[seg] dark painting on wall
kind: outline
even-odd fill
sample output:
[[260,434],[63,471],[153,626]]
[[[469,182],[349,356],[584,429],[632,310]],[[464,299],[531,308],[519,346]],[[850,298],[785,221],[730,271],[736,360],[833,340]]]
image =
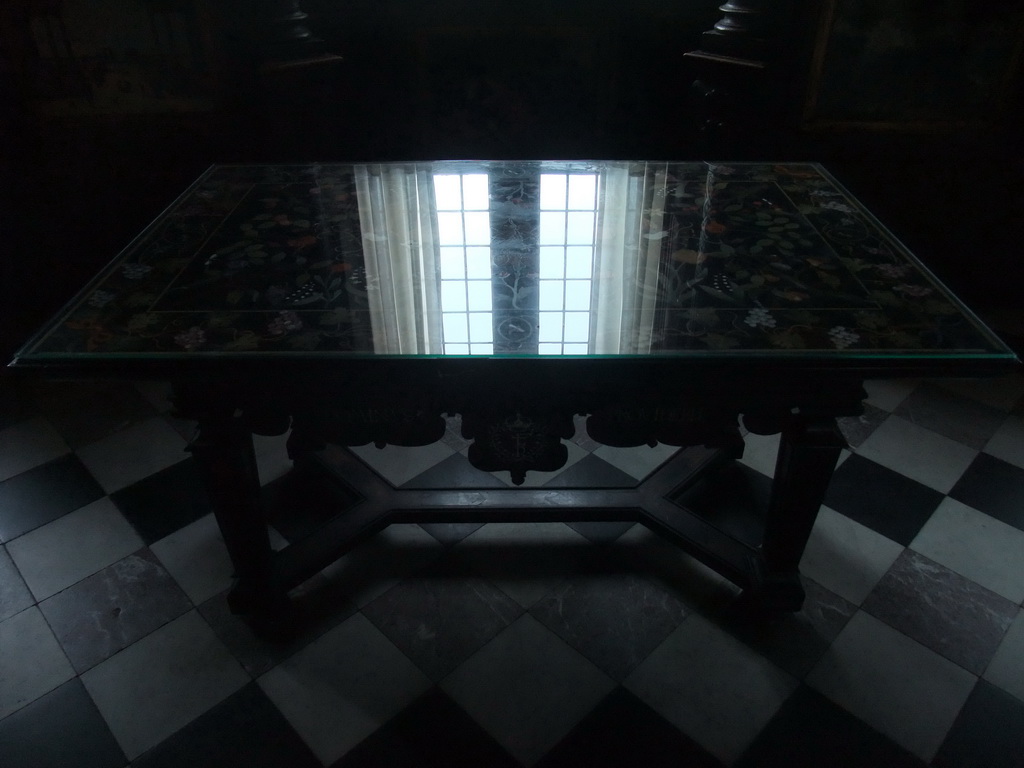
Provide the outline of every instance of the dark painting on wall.
[[87,115],[187,111],[209,108],[213,82],[207,49],[207,28],[196,0],[5,0],[9,3],[0,14],[0,44],[23,97],[35,112],[54,115]]
[[996,119],[1019,73],[1024,35],[1024,7],[1015,0],[828,0],[823,8],[804,119],[809,127],[862,125],[866,127],[892,128],[984,124]]

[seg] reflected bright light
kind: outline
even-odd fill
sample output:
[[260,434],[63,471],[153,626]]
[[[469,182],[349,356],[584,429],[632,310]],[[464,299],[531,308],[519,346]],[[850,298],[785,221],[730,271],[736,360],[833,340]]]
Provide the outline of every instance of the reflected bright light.
[[[586,354],[589,350],[591,309],[599,188],[597,173],[566,173],[540,174],[536,272],[539,354]],[[441,290],[440,299],[445,354],[494,354],[494,324],[493,305],[495,285],[492,275],[490,184],[488,174],[436,174],[433,179],[437,210],[437,236]]]

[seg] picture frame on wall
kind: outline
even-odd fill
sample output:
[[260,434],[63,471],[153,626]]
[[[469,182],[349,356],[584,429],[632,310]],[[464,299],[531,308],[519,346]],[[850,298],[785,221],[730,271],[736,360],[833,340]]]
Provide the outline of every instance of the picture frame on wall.
[[1014,0],[995,0],[983,3],[967,0],[826,0],[821,10],[803,115],[805,129],[854,128],[885,130],[939,130],[992,124],[1006,107],[1015,87],[1019,85],[1024,47],[1024,6]]

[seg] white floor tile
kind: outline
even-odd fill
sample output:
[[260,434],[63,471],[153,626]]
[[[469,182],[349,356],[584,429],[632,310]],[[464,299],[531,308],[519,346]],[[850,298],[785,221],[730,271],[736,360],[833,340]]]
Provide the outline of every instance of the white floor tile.
[[0,719],[28,704],[73,677],[75,672],[38,608],[33,606],[11,617],[0,623]]
[[982,677],[1020,699],[1024,702],[1024,609],[1018,614]]
[[528,614],[521,617],[441,682],[441,687],[504,747],[525,765],[530,765],[554,746],[598,703],[615,687],[615,682]]
[[798,685],[797,680],[701,616],[693,613],[624,681],[624,686],[722,761],[730,763],[739,756],[774,715]]
[[864,385],[868,395],[866,402],[888,412],[895,410],[920,382],[915,379],[894,379],[890,380],[867,380]]
[[191,611],[162,627],[83,674],[81,679],[128,758],[134,759],[222,701],[248,682],[249,678],[197,612]]
[[978,451],[898,417],[890,416],[866,439],[856,451],[859,455],[874,461],[943,493],[948,492],[977,455]]
[[321,761],[330,765],[429,688],[432,682],[360,613],[351,617],[260,678],[259,684]]
[[145,544],[109,498],[105,497],[9,542],[8,550],[38,602],[43,600],[140,549]]
[[1024,468],[1024,419],[1017,416],[1009,416],[985,446],[984,452],[994,456],[1019,467]]
[[859,611],[849,622],[807,678],[807,684],[927,762],[933,758],[976,682],[974,675],[871,616]]
[[408,447],[389,445],[380,450],[373,445],[357,446],[348,449],[394,486],[401,485],[455,453],[454,449],[441,441],[427,446],[417,447]]
[[643,446],[624,448],[603,445],[594,451],[594,455],[608,462],[622,471],[639,480],[646,477],[681,448],[660,443],[653,447]]
[[154,417],[77,450],[79,457],[107,493],[112,493],[154,473],[186,459],[189,455],[185,452],[186,442],[162,417]]
[[934,560],[1017,604],[1024,602],[1024,532],[946,496],[910,545],[912,549]]
[[487,579],[525,608],[529,608],[570,574],[576,572],[579,564],[578,556],[583,556],[592,550],[594,544],[563,523],[492,523],[485,525],[462,540],[453,548],[453,552],[472,568],[472,572]]
[[802,559],[800,567],[802,573],[838,595],[859,606],[903,550],[904,546],[823,505],[820,510]]
[[292,468],[292,463],[287,453],[287,441],[290,434],[286,433],[278,436],[269,436],[253,435],[253,442],[261,486],[265,485],[287,474]]
[[233,574],[233,568],[214,515],[211,513],[178,530],[174,533],[152,544],[150,548],[194,604],[198,605],[231,586]]
[[14,425],[0,431],[0,482],[68,453],[70,449],[60,435],[44,418],[34,418]]
[[769,477],[774,477],[777,455],[781,439],[781,434],[763,436],[752,433],[748,433],[744,438],[745,445],[744,452],[740,462]]

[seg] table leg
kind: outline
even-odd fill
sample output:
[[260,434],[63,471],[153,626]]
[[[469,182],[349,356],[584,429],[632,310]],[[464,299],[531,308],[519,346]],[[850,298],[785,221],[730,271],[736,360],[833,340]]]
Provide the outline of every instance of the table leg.
[[799,564],[830,481],[841,450],[846,445],[833,417],[804,417],[797,415],[783,428],[761,549],[760,572],[755,584],[747,598],[765,609],[795,611],[801,608],[805,596],[799,574]]
[[275,585],[272,567],[272,554],[265,514],[260,501],[260,486],[251,433],[238,416],[226,412],[204,415],[199,419],[198,434],[189,447],[198,465],[234,568],[236,581],[228,599],[233,612],[253,616],[268,615],[285,607],[288,602],[286,594]]

